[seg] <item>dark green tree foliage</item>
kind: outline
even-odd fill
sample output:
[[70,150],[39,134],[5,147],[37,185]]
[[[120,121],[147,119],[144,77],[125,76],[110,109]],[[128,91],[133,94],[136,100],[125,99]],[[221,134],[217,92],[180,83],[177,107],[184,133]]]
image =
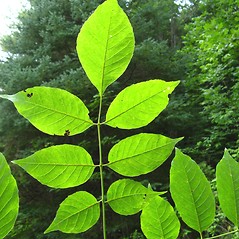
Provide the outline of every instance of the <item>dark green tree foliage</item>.
[[[184,46],[183,51],[186,55],[188,60],[186,63],[188,74],[185,84],[187,91],[187,96],[190,108],[194,110],[196,119],[203,127],[202,130],[203,135],[197,145],[198,149],[202,151],[204,160],[208,159],[212,162],[217,160],[218,156],[222,154],[224,147],[231,148],[238,155],[239,111],[239,106],[238,102],[239,96],[239,83],[238,79],[239,75],[238,67],[239,61],[239,44],[238,40],[239,34],[239,15],[238,0],[232,0],[228,1],[222,0],[213,0],[215,1],[203,0],[200,5],[201,15],[193,19],[193,22],[186,26],[187,34],[184,39]],[[198,127],[196,122],[194,127]]]
[[[16,30],[10,35],[3,38],[0,43],[9,55],[7,60],[0,63],[0,88],[7,94],[12,94],[32,86],[41,85],[63,88],[82,98],[92,113],[92,118],[97,117],[98,97],[96,90],[88,81],[84,72],[80,66],[75,48],[77,35],[82,25],[96,7],[104,1],[98,0],[87,1],[79,0],[44,0],[40,1],[29,0],[31,8],[20,13],[19,22],[15,25]],[[129,1],[121,0],[120,4],[127,13],[132,23],[136,37],[136,51],[133,59],[127,70],[118,82],[114,83],[104,96],[105,107],[103,113],[107,108],[107,102],[111,102],[117,92],[126,86],[144,80],[157,77],[166,80],[172,80],[179,79],[180,71],[174,59],[175,52],[180,44],[181,29],[178,22],[178,9],[173,0],[155,1]],[[94,132],[88,131],[88,139],[83,141],[81,136],[59,138],[52,136],[43,135],[17,114],[13,106],[7,102],[0,100],[0,149],[6,156],[7,160],[12,160],[25,157],[38,150],[53,144],[65,143],[82,144],[92,155],[96,155],[94,144],[97,143],[92,140]],[[31,238],[62,238],[57,232],[43,237],[42,232],[53,216],[56,209],[51,204],[54,197],[55,205],[59,204],[69,192],[58,192],[56,196],[53,191],[47,191],[45,187],[38,184],[27,175],[13,169],[13,173],[17,176],[21,194],[21,212],[16,225],[16,229],[12,232],[8,238],[26,239]],[[139,236],[133,219],[123,219],[115,215],[113,220],[115,226],[109,226],[110,230],[109,234],[110,238],[122,238],[126,235]],[[109,149],[118,139],[114,136],[116,131],[106,128],[102,128],[102,135],[107,132],[107,137],[103,138],[104,149]],[[149,131],[161,132],[161,130],[167,131],[162,122],[149,126]],[[86,234],[83,238],[98,238],[97,226],[94,231]],[[96,188],[88,181],[88,189],[90,186],[93,193],[100,189]],[[35,220],[35,214],[41,215],[42,219]],[[92,180],[99,180],[97,171]],[[125,133],[121,132],[119,137],[126,137]],[[110,182],[111,173],[106,175]],[[181,134],[170,134],[174,136],[181,136]],[[75,238],[73,234],[67,238]]]

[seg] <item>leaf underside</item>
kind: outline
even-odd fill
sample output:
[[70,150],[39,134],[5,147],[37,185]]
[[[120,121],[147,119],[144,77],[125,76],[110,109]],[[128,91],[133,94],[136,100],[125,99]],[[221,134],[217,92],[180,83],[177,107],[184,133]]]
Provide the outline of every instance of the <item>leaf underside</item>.
[[154,170],[158,167],[169,157],[172,152],[174,148],[176,143],[180,141],[183,138],[171,139],[162,135],[154,134],[140,133],[142,134],[135,135],[122,140],[118,143],[110,150],[108,158],[109,162],[108,166],[113,170],[118,173],[124,176],[131,176],[129,177],[137,176],[148,173]]
[[133,30],[128,18],[124,12],[119,6],[116,0],[109,0],[101,4],[83,25],[77,39],[77,50],[80,61],[88,77],[92,83],[98,90],[100,95],[102,96],[106,88],[113,82],[118,79],[121,74],[125,71],[132,57],[134,49],[134,37]]
[[89,193],[85,191],[81,191],[73,194],[67,197],[61,204],[58,210],[55,218],[51,224],[45,232],[47,233],[58,230],[67,233],[80,233],[85,231],[92,227],[98,220],[100,216],[100,208],[99,203],[94,196]]
[[10,169],[3,155],[3,154],[0,153],[0,238],[4,238],[12,229],[15,223],[18,213],[19,205],[19,201],[18,190],[16,182],[10,171]]
[[90,178],[93,173],[95,167],[93,163],[92,158],[86,150],[79,146],[69,145],[65,144],[51,147],[43,149],[24,159],[12,161],[21,167],[28,173],[43,184],[55,188],[67,188],[76,186],[80,185],[84,183]]
[[133,129],[142,127],[147,125],[157,117],[166,107],[169,101],[168,97],[179,83],[179,81],[170,82],[166,82],[161,80],[149,80],[149,81],[138,83],[125,88],[118,94],[109,107],[106,116],[106,124],[112,127],[117,127],[123,129]]
[[177,148],[175,157],[172,162],[170,173],[170,189],[172,197],[181,216],[184,222],[189,226],[200,233],[201,233],[205,230],[210,226],[214,219],[215,213],[215,203],[214,196],[211,189],[210,184],[207,180],[205,176],[197,164],[188,156],[184,154],[179,150]]
[[5,98],[13,102],[16,108],[21,115],[30,121],[32,125],[33,125],[41,131],[50,135],[69,136],[81,133],[94,124],[90,119],[88,113],[90,113],[82,101],[74,95],[64,90],[56,88],[44,87],[34,87],[20,92],[14,95],[0,95],[1,98]]
[[222,160],[219,162],[216,168],[216,178],[217,188],[220,205],[222,209],[222,210],[228,218],[230,220],[234,223],[234,225],[238,227],[239,225],[239,167],[238,162],[235,161],[231,156],[227,150],[225,150]]
[[143,232],[147,239],[160,239],[158,238],[167,239],[174,239],[178,238],[178,236],[180,228],[180,223],[172,207],[168,202],[161,198],[162,197],[157,196],[157,197],[152,198],[147,205],[143,208],[142,213],[140,218],[141,224],[141,228]]

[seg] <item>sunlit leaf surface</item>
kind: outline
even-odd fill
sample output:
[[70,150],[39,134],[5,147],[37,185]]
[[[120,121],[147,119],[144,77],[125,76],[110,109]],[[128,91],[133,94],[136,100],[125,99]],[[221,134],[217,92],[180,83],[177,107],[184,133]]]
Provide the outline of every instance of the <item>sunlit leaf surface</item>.
[[175,157],[172,162],[170,173],[170,189],[172,197],[181,216],[184,222],[189,226],[200,233],[207,229],[212,223],[214,219],[215,213],[215,203],[214,196],[211,189],[210,184],[207,180],[205,176],[197,164],[188,156],[184,154],[179,150],[177,148]]
[[14,95],[0,95],[0,98],[5,98],[13,102],[16,108],[21,115],[27,119],[37,128],[43,132],[51,135],[68,136],[78,134],[84,131],[88,128],[94,124],[90,119],[88,113],[90,113],[82,101],[74,95],[64,90],[56,88],[44,87],[34,87],[20,92]]
[[225,150],[222,160],[219,162],[216,168],[216,178],[217,188],[220,205],[223,211],[230,221],[231,220],[238,228],[239,224],[239,165],[231,156],[227,150]]
[[92,227],[98,220],[100,216],[100,208],[99,203],[94,196],[89,193],[84,191],[80,191],[73,194],[67,197],[61,204],[58,210],[55,218],[52,223],[44,233],[47,233],[58,230],[67,233],[80,233],[85,231]]
[[134,48],[134,36],[132,27],[126,15],[119,6],[116,0],[109,0],[101,4],[83,25],[77,39],[77,50],[80,61],[87,75],[92,83],[98,90],[100,95],[102,95],[106,88],[120,76],[124,72],[128,65],[133,54]]
[[64,144],[43,149],[24,159],[12,161],[22,167],[25,170],[33,177],[35,178],[43,184],[55,188],[66,188],[70,187],[77,186],[86,182],[91,176],[93,172],[95,167],[91,157],[87,151],[81,147],[72,145],[68,145]]
[[18,190],[16,182],[10,171],[10,169],[3,155],[3,154],[0,153],[0,238],[4,238],[12,229],[15,223],[18,213],[19,205],[19,201]]
[[169,100],[168,95],[172,93],[175,88],[179,83],[179,81],[170,82],[166,82],[161,80],[149,80],[149,81],[138,83],[125,88],[118,94],[109,107],[106,116],[106,124],[112,127],[117,127],[123,129],[130,129],[139,128],[148,125],[152,121],[165,109],[167,105]]

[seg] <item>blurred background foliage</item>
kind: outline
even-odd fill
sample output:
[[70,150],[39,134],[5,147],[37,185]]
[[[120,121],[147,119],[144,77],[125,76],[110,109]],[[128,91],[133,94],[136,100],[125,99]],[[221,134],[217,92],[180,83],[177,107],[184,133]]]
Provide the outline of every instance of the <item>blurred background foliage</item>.
[[[170,97],[170,103],[166,110],[153,122],[143,129],[127,131],[102,127],[104,157],[106,160],[109,149],[120,139],[143,131],[157,133],[173,138],[184,136],[184,140],[177,146],[199,163],[211,182],[216,195],[214,179],[214,168],[221,158],[225,147],[229,148],[233,156],[238,158],[239,154],[239,51],[239,8],[237,0],[192,0],[188,1],[158,0],[118,0],[120,4],[127,14],[133,26],[136,39],[135,53],[129,66],[120,79],[109,87],[104,97],[104,112],[117,93],[125,87],[134,83],[156,78],[168,81],[181,80],[181,84]],[[82,0],[29,0],[30,8],[21,12],[11,34],[1,39],[1,45],[8,54],[7,58],[0,62],[0,89],[7,94],[12,94],[29,87],[39,85],[63,88],[81,98],[89,109],[91,118],[96,121],[98,106],[98,97],[96,89],[89,82],[79,62],[76,52],[76,38],[82,25],[97,6],[103,2],[99,0],[86,1]],[[58,232],[43,235],[44,231],[53,219],[59,204],[69,194],[79,190],[86,190],[98,197],[100,193],[99,180],[99,173],[95,172],[91,180],[84,185],[75,188],[63,190],[50,189],[42,185],[15,166],[11,164],[12,171],[18,182],[21,200],[20,213],[14,229],[6,239],[62,239],[87,238],[96,239],[101,238],[101,226],[100,221],[92,230],[80,235],[68,235]],[[25,157],[40,149],[56,144],[69,143],[83,146],[98,163],[96,130],[92,128],[82,134],[72,137],[56,137],[45,135],[37,130],[18,114],[13,105],[5,100],[0,100],[0,151],[4,153],[8,161]],[[139,227],[139,215],[128,217],[118,216],[107,207],[108,227],[108,238],[113,239],[144,239]],[[146,185],[150,182],[155,190],[168,190],[168,175],[171,158],[165,164],[151,174],[136,178]],[[224,232],[232,227],[218,208],[218,215],[208,235],[214,235]],[[180,238],[197,238],[196,234],[183,224]],[[121,177],[115,173],[105,170],[107,185]],[[167,200],[171,201],[169,193]]]

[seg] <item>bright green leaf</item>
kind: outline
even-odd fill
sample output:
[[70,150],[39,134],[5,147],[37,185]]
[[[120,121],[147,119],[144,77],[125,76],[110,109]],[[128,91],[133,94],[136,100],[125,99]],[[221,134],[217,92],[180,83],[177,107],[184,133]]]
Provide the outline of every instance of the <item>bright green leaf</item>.
[[170,173],[170,189],[172,197],[181,216],[184,222],[189,226],[200,233],[201,233],[205,230],[210,226],[214,219],[215,213],[215,203],[214,196],[211,189],[210,184],[207,180],[205,176],[197,164],[188,156],[184,154],[179,150],[177,148],[175,157],[172,162]]
[[98,7],[95,11],[84,24],[78,36],[77,43],[77,50],[79,58],[84,69],[91,82],[98,90],[100,95],[102,95],[106,88],[120,76],[126,69],[132,57],[134,49],[134,36],[132,27],[126,15],[119,6],[116,0],[108,0]]
[[123,215],[132,215],[137,213],[142,210],[142,209],[149,200],[153,197],[163,193],[155,192],[151,189],[144,187],[141,183],[128,179],[123,179],[115,182],[109,187],[107,194],[107,201],[112,209],[117,213]]
[[147,239],[176,239],[178,236],[180,228],[180,223],[172,207],[168,202],[161,198],[162,197],[157,196],[150,200],[150,202],[143,208],[141,216],[141,228],[143,232]]
[[88,115],[89,111],[81,100],[74,95],[66,91],[57,88],[43,87],[34,87],[28,89],[24,91],[19,92],[14,95],[0,95],[1,98],[5,98],[13,102],[18,111],[21,115],[27,119],[37,128],[43,132],[52,135],[68,136],[77,134],[83,132],[93,124]]
[[134,84],[126,88],[119,93],[109,107],[106,116],[106,124],[113,127],[117,127],[123,129],[132,129],[141,127],[145,126],[155,119],[166,107],[169,101],[168,96],[175,88],[179,83],[179,81],[170,82],[166,82],[161,80],[150,80],[148,81]]
[[99,203],[94,196],[89,193],[85,191],[81,191],[73,194],[67,197],[61,204],[58,210],[55,218],[52,223],[44,233],[47,233],[58,230],[67,233],[80,233],[85,231],[92,227],[98,220],[100,216],[100,207]]
[[218,164],[216,168],[216,178],[217,188],[220,205],[223,211],[230,221],[231,220],[238,228],[239,224],[239,165],[231,156],[227,150],[225,150],[224,155],[222,159]]
[[108,158],[109,162],[108,166],[113,170],[118,173],[125,176],[137,176],[148,173],[154,170],[162,164],[169,156],[174,148],[175,144],[183,138],[171,139],[162,135],[154,134],[140,133],[142,134],[135,135],[122,140],[118,143],[110,150]]
[[88,152],[83,148],[78,146],[70,145],[60,145],[43,149],[24,159],[13,161],[20,166],[32,176],[42,183],[48,186],[55,188],[66,188],[70,187],[77,186],[86,182],[91,176],[93,172],[95,167],[93,163],[92,159]]
[[18,213],[19,205],[19,201],[18,190],[16,182],[10,171],[10,169],[3,155],[3,154],[0,153],[0,238],[4,238],[12,229],[16,220]]

